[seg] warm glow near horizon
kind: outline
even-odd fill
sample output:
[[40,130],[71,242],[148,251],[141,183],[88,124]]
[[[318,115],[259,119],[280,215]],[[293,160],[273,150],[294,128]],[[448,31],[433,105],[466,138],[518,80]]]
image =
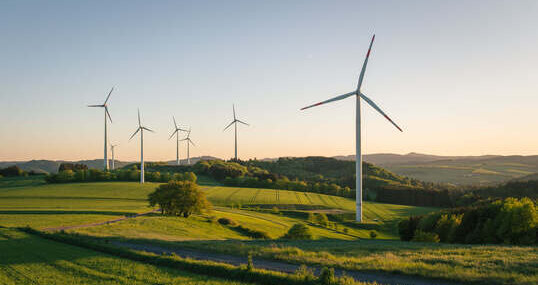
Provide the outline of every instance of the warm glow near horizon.
[[[60,160],[99,159],[103,157],[103,110],[85,106],[102,103],[111,87],[117,87],[109,102],[113,123],[110,127],[110,141],[117,143],[116,159],[130,161],[139,160],[139,137],[128,140],[137,127],[137,107],[141,110],[143,124],[157,132],[144,134],[145,159],[149,161],[175,160],[175,140],[167,140],[172,131],[172,114],[180,124],[193,127],[191,137],[196,146],[191,148],[191,156],[208,155],[227,159],[233,157],[233,130],[222,131],[232,119],[232,103],[236,104],[237,116],[251,125],[239,127],[239,155],[240,159],[319,155],[326,156],[355,154],[355,104],[352,98],[303,111],[298,108],[354,90],[372,33],[376,35],[362,91],[377,103],[405,130],[401,133],[367,105],[363,103],[363,148],[366,153],[420,153],[440,155],[538,155],[537,83],[538,79],[538,1],[463,1],[439,2],[301,1],[161,2],[101,1],[79,2],[28,2],[10,1],[0,3],[0,61],[2,65],[0,72],[0,161],[43,159]],[[182,146],[181,157],[186,157]]]

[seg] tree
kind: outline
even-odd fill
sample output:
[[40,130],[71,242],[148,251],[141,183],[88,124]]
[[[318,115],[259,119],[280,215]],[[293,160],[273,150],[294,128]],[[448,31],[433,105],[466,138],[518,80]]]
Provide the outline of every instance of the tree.
[[210,208],[210,203],[207,201],[203,192],[199,190],[198,185],[189,181],[171,181],[166,184],[163,184],[156,188],[156,190],[148,195],[148,199],[150,206],[154,206],[158,204],[161,208],[162,213],[166,215],[170,215],[188,217],[194,213],[199,213],[202,211]]
[[295,223],[289,230],[282,238],[284,239],[303,240],[309,240],[313,239],[312,233],[311,233],[309,227],[301,223]]

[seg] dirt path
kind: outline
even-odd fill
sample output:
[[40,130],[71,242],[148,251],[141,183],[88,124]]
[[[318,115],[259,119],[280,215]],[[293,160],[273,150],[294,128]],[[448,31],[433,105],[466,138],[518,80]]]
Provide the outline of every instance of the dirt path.
[[[140,244],[120,242],[113,242],[114,245],[127,248],[159,254],[169,254],[174,253],[179,256],[185,258],[187,257],[198,260],[208,260],[216,262],[231,264],[236,266],[247,263],[247,257],[197,251],[188,249],[167,248],[153,245]],[[445,281],[433,279],[426,279],[419,277],[365,272],[337,269],[335,269],[335,274],[339,276],[343,274],[354,278],[355,280],[365,282],[376,282],[380,284],[393,285],[454,285],[459,283]],[[278,261],[255,258],[253,260],[255,268],[263,269],[288,273],[294,273],[299,267],[299,265]],[[320,273],[320,267],[312,266],[311,267],[316,275]]]
[[55,227],[47,228],[43,228],[42,231],[58,231],[72,229],[79,228],[83,228],[97,226],[110,224],[118,222],[129,219],[135,218],[153,213],[162,211],[160,209],[156,209],[148,212],[136,214],[131,216],[126,216],[112,220],[101,222],[87,224],[68,226]]

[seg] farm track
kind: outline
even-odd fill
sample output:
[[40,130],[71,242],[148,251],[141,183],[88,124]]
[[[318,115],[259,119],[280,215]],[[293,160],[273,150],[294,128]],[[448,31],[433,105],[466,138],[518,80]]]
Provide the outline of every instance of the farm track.
[[[211,252],[205,252],[188,249],[168,248],[145,244],[138,244],[123,242],[113,242],[114,245],[134,250],[143,251],[159,254],[175,254],[184,258],[189,258],[197,260],[206,260],[216,262],[229,264],[237,266],[247,263],[247,257],[241,256],[223,254]],[[378,284],[393,285],[454,285],[458,283],[432,279],[427,279],[414,276],[396,275],[387,273],[367,272],[339,269],[335,269],[335,274],[339,276],[344,275],[349,276],[358,281],[367,282],[377,282]],[[256,268],[287,273],[294,273],[301,265],[278,261],[256,258],[252,261]],[[318,276],[322,268],[320,266],[310,266]]]
[[253,203],[257,200],[256,199],[262,190],[261,189],[257,189],[256,193],[253,195],[249,202],[252,203]]
[[225,198],[225,203],[229,203],[231,199],[234,195],[240,191],[242,190],[240,189],[238,189],[228,195],[226,199]]

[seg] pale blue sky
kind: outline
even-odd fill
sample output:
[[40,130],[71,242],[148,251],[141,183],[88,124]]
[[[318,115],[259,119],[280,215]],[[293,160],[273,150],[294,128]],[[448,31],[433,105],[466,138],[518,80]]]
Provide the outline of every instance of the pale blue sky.
[[0,160],[55,159],[82,159],[102,157],[103,123],[102,112],[84,105],[102,103],[111,85],[117,88],[110,101],[110,109],[114,123],[109,136],[118,143],[117,156],[123,160],[136,160],[139,154],[138,140],[127,141],[136,126],[136,108],[140,106],[144,124],[158,132],[145,136],[145,153],[148,160],[167,160],[175,157],[175,142],[167,140],[172,127],[171,116],[192,127],[192,139],[198,146],[191,149],[193,155],[211,155],[228,158],[233,156],[233,132],[221,132],[231,118],[231,105],[235,102],[239,117],[252,125],[239,131],[239,154],[241,158],[318,155],[345,155],[354,153],[354,101],[350,99],[301,112],[298,108],[354,89],[371,35],[375,32],[376,38],[362,90],[381,106],[405,131],[401,134],[371,109],[364,107],[365,152],[417,152],[450,155],[509,154],[538,154],[538,91],[538,1],[162,1],[4,1],[0,3],[0,133]]

